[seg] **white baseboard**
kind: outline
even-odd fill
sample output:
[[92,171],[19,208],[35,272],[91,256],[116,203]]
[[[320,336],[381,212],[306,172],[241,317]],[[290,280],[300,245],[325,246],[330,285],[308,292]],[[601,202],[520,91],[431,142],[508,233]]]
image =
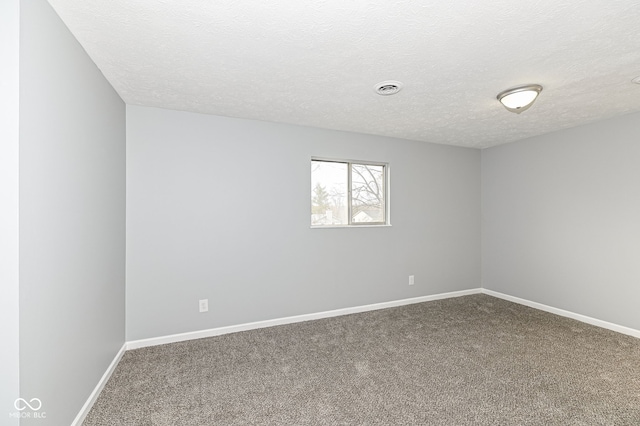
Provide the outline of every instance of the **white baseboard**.
[[127,348],[125,342],[103,375],[78,414],[70,426],[80,426],[83,422],[102,390],[114,371],[117,365],[123,356]]
[[640,330],[638,330],[623,326],[601,320],[583,315],[538,303],[483,288],[481,292],[488,295],[523,305],[551,313],[570,318],[592,325],[600,327],[638,338],[640,338]]
[[406,305],[462,296],[481,293],[481,288],[465,290],[393,301],[327,311],[268,320],[223,327],[157,337],[126,342],[127,350],[170,343],[185,341],[262,328],[339,316]]

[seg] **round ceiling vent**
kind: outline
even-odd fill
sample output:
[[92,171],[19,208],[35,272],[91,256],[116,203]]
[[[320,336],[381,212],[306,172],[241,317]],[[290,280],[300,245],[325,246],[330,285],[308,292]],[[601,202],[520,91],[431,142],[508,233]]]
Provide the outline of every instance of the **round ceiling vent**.
[[375,92],[383,96],[387,96],[392,95],[398,93],[402,89],[403,85],[400,81],[387,80],[389,81],[384,81],[377,84],[374,87]]

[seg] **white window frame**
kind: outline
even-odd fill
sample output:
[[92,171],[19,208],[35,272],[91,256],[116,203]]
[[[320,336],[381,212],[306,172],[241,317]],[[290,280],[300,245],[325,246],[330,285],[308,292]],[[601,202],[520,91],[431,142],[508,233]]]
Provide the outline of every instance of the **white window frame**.
[[[323,229],[332,228],[349,228],[372,227],[380,227],[391,226],[390,217],[390,165],[386,162],[363,161],[359,160],[341,159],[318,157],[312,157],[311,161],[339,163],[343,164],[347,164],[347,209],[348,207],[347,216],[348,223],[340,225],[311,225],[311,228]],[[353,223],[352,213],[353,209],[352,202],[352,164],[359,165],[364,165],[379,166],[383,167],[384,197],[384,222],[369,222]]]

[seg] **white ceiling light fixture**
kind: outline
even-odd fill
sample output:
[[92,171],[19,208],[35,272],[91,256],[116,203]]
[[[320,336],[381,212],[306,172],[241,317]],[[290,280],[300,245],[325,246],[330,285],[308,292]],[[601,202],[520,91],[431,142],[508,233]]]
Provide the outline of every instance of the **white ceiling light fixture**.
[[518,114],[530,108],[542,90],[542,86],[535,84],[531,84],[529,85],[525,85],[506,90],[498,94],[497,98],[507,110]]

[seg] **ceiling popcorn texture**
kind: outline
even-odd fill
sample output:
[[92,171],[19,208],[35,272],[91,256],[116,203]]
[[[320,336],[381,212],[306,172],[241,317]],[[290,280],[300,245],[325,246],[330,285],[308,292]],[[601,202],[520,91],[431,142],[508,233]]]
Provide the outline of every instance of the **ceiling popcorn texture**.
[[[640,72],[640,3],[636,0],[543,0],[520,2],[508,0],[447,2],[443,1],[335,0],[306,1],[280,0],[258,2],[237,0],[48,0],[125,102],[132,104],[365,133],[460,146],[484,148],[640,110],[640,85],[630,83]],[[495,95],[511,87],[531,83],[545,87],[533,107],[519,115],[506,111]],[[397,79],[405,86],[393,96],[379,96],[374,89],[378,82]]]

